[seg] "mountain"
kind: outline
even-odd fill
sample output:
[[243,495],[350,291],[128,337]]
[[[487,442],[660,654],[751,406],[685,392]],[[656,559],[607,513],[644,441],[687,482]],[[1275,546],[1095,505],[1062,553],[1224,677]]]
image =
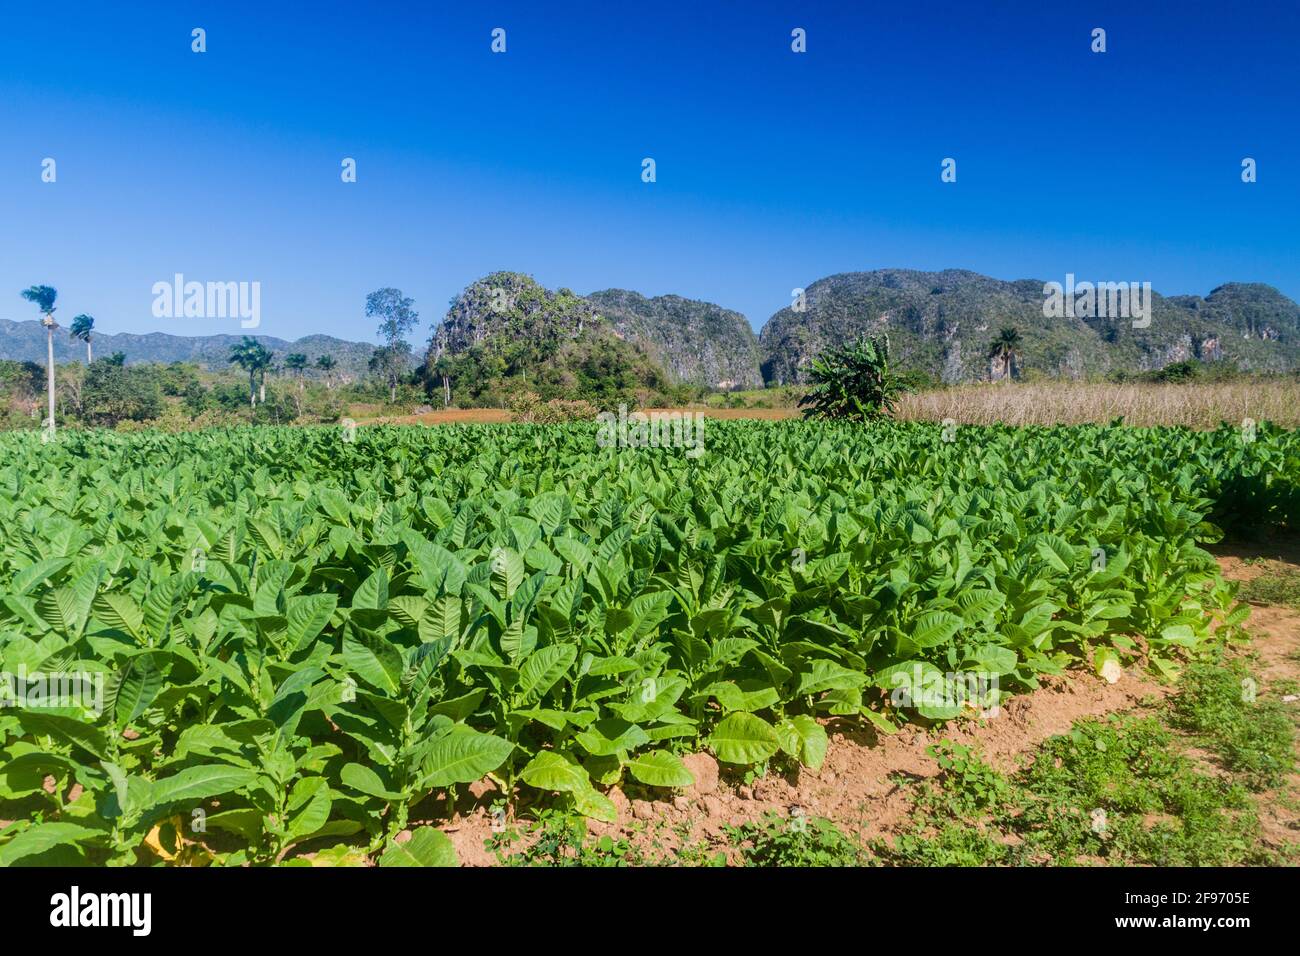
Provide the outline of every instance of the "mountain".
[[[432,364],[441,354],[464,363],[456,376],[476,397],[517,375],[550,396],[597,390],[613,395],[686,383],[724,389],[801,382],[817,352],[865,333],[887,333],[898,365],[950,383],[1000,377],[1004,370],[988,358],[991,343],[1006,326],[1020,333],[1018,368],[1027,373],[1067,378],[1156,369],[1184,360],[1228,361],[1247,371],[1279,372],[1300,368],[1300,305],[1264,284],[1227,283],[1202,296],[1151,294],[1149,325],[1134,329],[1132,319],[1044,314],[1044,281],[1004,281],[966,270],[923,271],[888,269],[830,275],[806,287],[802,312],[788,306],[771,316],[756,339],[744,315],[715,304],[671,295],[648,297],[629,290],[609,289],[582,296],[564,288],[550,291],[525,274],[499,271],[479,279],[458,295],[435,330],[425,359]],[[235,334],[192,336],[118,333],[93,336],[95,356],[124,352],[129,363],[189,361],[213,369],[228,368],[229,349],[243,337]],[[280,360],[295,351],[312,361],[330,354],[344,375],[364,375],[375,346],[319,334],[291,341],[269,336],[254,336]],[[0,358],[45,362],[45,332],[38,321],[0,321]],[[86,347],[61,328],[54,335],[56,362],[84,361]],[[503,385],[502,400],[514,386]]]
[[948,383],[998,377],[1000,370],[988,359],[990,345],[1004,327],[1015,327],[1021,338],[1019,367],[1055,377],[1078,377],[1120,370],[1143,371],[1185,360],[1230,361],[1248,371],[1284,371],[1300,367],[1300,306],[1268,285],[1231,283],[1215,288],[1208,297],[1150,295],[1149,327],[1135,329],[1130,318],[1045,317],[1044,281],[1036,280],[1003,281],[961,269],[930,272],[893,269],[832,275],[807,286],[803,312],[788,306],[772,316],[759,334],[763,376],[768,385],[802,381],[808,364],[819,351],[866,333],[888,333],[893,353],[902,368],[924,371]]
[[[242,340],[242,336],[230,334],[183,336],[164,333],[133,334],[129,333],[103,334],[95,333],[92,338],[93,356],[102,357],[119,351],[124,353],[128,364],[190,362],[212,369],[228,368],[229,348]],[[322,355],[330,355],[338,364],[338,372],[345,375],[361,375],[366,369],[375,345],[347,341],[326,335],[311,335],[292,341],[256,334],[255,339],[273,352],[278,361],[291,353],[303,353],[312,364]],[[0,320],[0,359],[25,360],[43,364],[46,356],[46,334],[40,322]],[[54,346],[56,363],[86,360],[85,343],[70,338],[65,327],[55,331]]]
[[664,369],[671,380],[717,388],[762,388],[758,341],[746,316],[711,303],[669,295],[648,298],[632,291],[611,289],[593,293],[587,297],[625,338],[638,342]]
[[638,367],[637,377],[646,385],[652,379],[725,388],[762,386],[757,339],[744,316],[716,305],[675,296],[647,298],[635,292],[613,289],[582,297],[568,289],[548,290],[521,272],[497,272],[473,282],[453,302],[431,341],[429,359],[436,360],[441,353],[455,358],[476,350],[491,355],[496,373],[509,376],[531,368],[594,364],[589,347],[597,342],[608,354],[598,360]]

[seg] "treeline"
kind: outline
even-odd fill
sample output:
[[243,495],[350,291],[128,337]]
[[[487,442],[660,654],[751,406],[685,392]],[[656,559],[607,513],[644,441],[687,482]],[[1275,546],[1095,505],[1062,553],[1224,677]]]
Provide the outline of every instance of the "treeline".
[[[256,403],[250,403],[247,383],[236,373],[210,373],[191,363],[127,365],[121,352],[94,359],[90,364],[72,363],[56,366],[56,418],[60,424],[115,428],[154,427],[174,431],[188,428],[253,423],[283,424],[338,421],[351,401],[374,400],[379,393],[376,383],[335,385],[322,378],[313,380],[287,366],[272,367],[258,385]],[[7,428],[40,428],[45,416],[46,370],[36,363],[0,360],[0,426]]]

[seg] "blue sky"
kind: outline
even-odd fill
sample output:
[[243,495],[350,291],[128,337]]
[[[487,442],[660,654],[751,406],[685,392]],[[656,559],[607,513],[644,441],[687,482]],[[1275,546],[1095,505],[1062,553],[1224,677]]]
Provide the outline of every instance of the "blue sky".
[[[362,308],[367,291],[393,284],[417,300],[421,342],[454,294],[483,273],[508,268],[583,293],[610,286],[704,298],[744,312],[756,328],[790,300],[790,289],[837,272],[882,268],[968,268],[1005,278],[1151,281],[1158,292],[1205,294],[1223,281],[1265,281],[1300,300],[1300,50],[1300,4],[1154,4],[1052,3],[906,4],[770,2],[312,4],[240,3],[24,4],[0,2],[0,291],[0,319],[36,317],[16,293],[38,281],[60,289],[60,320],[89,311],[102,331],[239,332],[237,319],[154,319],[151,286],[181,271],[187,279],[262,283],[262,333],[292,338],[316,332],[374,340]],[[340,182],[341,158],[357,159],[358,183]],[[792,28],[807,29],[807,54],[790,52]],[[208,52],[191,53],[191,28],[206,28]],[[1089,51],[1092,28],[1107,29],[1107,53]],[[1241,183],[1241,160],[1256,158],[1259,182]],[[940,182],[942,158],[957,159],[957,183]],[[507,53],[490,52],[492,28],[506,29]],[[57,183],[41,183],[42,158],[57,160]],[[656,159],[657,183],[641,182],[642,158]]]

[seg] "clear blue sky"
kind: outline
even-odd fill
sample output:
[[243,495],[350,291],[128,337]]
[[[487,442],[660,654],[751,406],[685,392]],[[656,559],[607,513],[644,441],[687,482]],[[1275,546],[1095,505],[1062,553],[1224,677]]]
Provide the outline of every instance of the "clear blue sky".
[[[706,299],[743,311],[757,328],[801,286],[835,272],[889,267],[968,268],[1005,278],[1151,281],[1158,292],[1204,294],[1225,280],[1265,281],[1300,300],[1300,4],[1139,4],[750,2],[298,4],[217,2],[0,4],[0,292],[0,318],[35,318],[17,292],[33,282],[59,288],[61,321],[89,311],[102,331],[239,332],[237,320],[154,319],[150,286],[181,271],[188,279],[262,282],[262,333],[292,338],[316,332],[374,340],[362,308],[367,291],[394,284],[418,301],[421,342],[457,291],[488,271],[512,268],[582,293],[613,286]],[[489,52],[491,28],[507,29],[507,54]],[[340,182],[342,157],[357,159],[359,183]],[[1090,53],[1090,30],[1105,27],[1109,52]],[[942,158],[958,160],[958,183],[940,183]],[[791,28],[807,29],[808,53],[790,52]],[[192,54],[190,30],[207,29],[208,53]],[[1241,183],[1240,161],[1258,160],[1259,182]],[[41,183],[41,159],[56,158],[58,182]],[[656,158],[658,182],[641,183],[641,159]]]

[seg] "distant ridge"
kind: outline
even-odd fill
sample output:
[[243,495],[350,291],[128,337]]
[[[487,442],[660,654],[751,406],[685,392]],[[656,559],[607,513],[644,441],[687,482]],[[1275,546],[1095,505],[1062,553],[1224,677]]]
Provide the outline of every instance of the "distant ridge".
[[1153,290],[1149,326],[1136,329],[1128,318],[1044,317],[1044,280],[1004,281],[962,269],[936,272],[890,269],[839,274],[816,280],[806,288],[803,312],[787,307],[772,315],[760,333],[763,378],[769,385],[802,382],[816,353],[865,333],[887,333],[901,367],[922,370],[947,383],[999,377],[989,358],[990,346],[1003,327],[1014,327],[1020,335],[1020,368],[1053,377],[1077,377],[1120,370],[1144,371],[1187,360],[1230,361],[1247,371],[1278,372],[1300,368],[1300,306],[1269,285],[1230,283],[1217,287],[1207,296],[1162,296]]
[[[1019,332],[1019,370],[1064,378],[1156,369],[1181,361],[1230,362],[1249,372],[1284,372],[1300,368],[1300,305],[1268,284],[1227,282],[1203,296],[1164,296],[1152,291],[1150,325],[1136,329],[1128,318],[1045,317],[1042,279],[1006,281],[965,270],[926,271],[886,269],[835,274],[806,286],[802,312],[787,306],[770,317],[756,339],[743,315],[722,306],[672,295],[650,296],[613,288],[581,296],[567,289],[547,290],[521,272],[494,272],[465,287],[439,322],[426,355],[413,354],[412,362],[432,361],[444,350],[454,356],[486,344],[505,354],[524,344],[560,356],[562,343],[590,336],[613,338],[659,369],[668,380],[721,388],[746,388],[802,382],[817,352],[865,333],[888,333],[898,365],[953,383],[997,378],[1003,372],[988,359],[991,344],[1005,326]],[[94,335],[95,356],[125,352],[128,363],[184,361],[215,369],[227,367],[230,347],[240,341],[241,334],[190,336],[159,333]],[[364,375],[376,346],[317,334],[294,340],[255,335],[279,360],[296,351],[312,361],[329,354],[343,375]],[[0,320],[0,358],[44,362],[46,334],[38,321]],[[55,337],[56,362],[84,361],[86,347],[61,328]]]
[[[122,333],[93,335],[92,344],[94,357],[103,357],[119,351],[125,353],[128,364],[190,362],[210,369],[227,368],[230,348],[242,340],[241,334],[225,334],[186,336],[155,332],[144,334]],[[310,335],[291,341],[272,336],[252,335],[255,339],[272,352],[278,361],[292,353],[303,353],[311,364],[321,355],[329,355],[336,361],[338,374],[359,375],[365,371],[375,346],[368,343],[353,342],[326,335]],[[46,353],[45,331],[38,320],[16,321],[0,319],[0,359],[44,362]],[[70,338],[66,328],[59,328],[54,335],[55,361],[60,363],[85,360],[85,343]]]

